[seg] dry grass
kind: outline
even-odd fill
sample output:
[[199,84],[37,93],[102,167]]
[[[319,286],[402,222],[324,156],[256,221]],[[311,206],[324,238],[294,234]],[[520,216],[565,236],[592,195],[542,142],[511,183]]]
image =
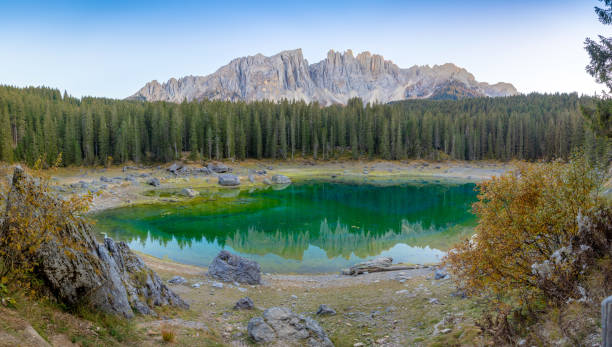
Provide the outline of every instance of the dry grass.
[[175,341],[176,337],[176,333],[175,329],[171,326],[167,325],[162,325],[161,328],[161,335],[164,342],[168,343],[172,343]]

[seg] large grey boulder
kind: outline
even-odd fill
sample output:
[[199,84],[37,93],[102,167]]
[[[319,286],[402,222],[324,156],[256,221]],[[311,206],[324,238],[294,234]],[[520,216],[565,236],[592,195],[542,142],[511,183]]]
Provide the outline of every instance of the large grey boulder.
[[273,342],[279,345],[288,346],[309,346],[326,347],[333,346],[333,344],[325,332],[315,320],[295,313],[288,308],[278,307],[273,307],[264,311],[262,317],[256,317],[251,319],[248,324],[247,330],[251,338],[258,343],[269,343]]
[[218,184],[224,186],[236,186],[240,185],[240,180],[238,176],[231,174],[223,174],[218,176]]
[[[103,244],[98,244],[93,235],[90,225],[73,216],[65,216],[61,225],[56,225],[59,234],[49,234],[32,256],[32,260],[37,262],[36,275],[40,276],[59,301],[68,306],[86,304],[105,312],[122,315],[129,318],[134,316],[134,311],[144,314],[154,314],[153,306],[170,305],[182,307],[189,307],[186,303],[164,285],[156,274],[144,264],[140,258],[132,252],[124,242],[117,243],[106,237]],[[29,186],[25,180],[33,180],[17,167],[14,172],[12,186],[7,198],[7,208],[2,219],[4,221],[14,219],[9,214],[43,208],[26,203]],[[42,215],[51,211],[34,211],[34,215]],[[0,244],[4,241],[0,232]],[[52,199],[60,199],[55,197],[46,197]]]
[[236,282],[250,284],[261,284],[261,272],[260,265],[256,262],[233,254],[223,249],[213,260],[209,266],[208,271],[208,275],[213,278],[227,282]]
[[277,184],[290,184],[291,182],[291,181],[287,176],[283,175],[280,175],[276,174],[278,175],[273,175],[271,179],[272,183]]

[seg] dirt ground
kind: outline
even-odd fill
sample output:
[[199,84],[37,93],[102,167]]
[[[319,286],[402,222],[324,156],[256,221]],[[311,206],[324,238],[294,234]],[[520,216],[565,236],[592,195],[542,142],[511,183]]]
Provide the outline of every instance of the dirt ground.
[[[210,345],[212,336],[222,345],[242,346],[251,344],[247,332],[248,319],[262,314],[264,309],[276,306],[283,306],[316,319],[326,331],[336,346],[379,346],[478,345],[478,329],[475,325],[475,318],[480,316],[482,305],[457,290],[451,279],[434,280],[434,268],[429,268],[365,274],[357,276],[346,276],[338,274],[304,275],[263,275],[263,284],[255,286],[224,283],[222,288],[213,286],[216,281],[207,277],[205,268],[180,264],[142,254],[145,262],[166,280],[177,274],[187,278],[187,283],[169,286],[190,304],[190,310],[170,312],[166,321],[141,317],[138,326],[147,343],[153,345],[163,343],[159,334],[159,325],[166,324],[173,326],[177,334],[177,343],[181,345]],[[232,309],[237,300],[246,296],[251,297],[256,309],[244,311]],[[320,304],[325,304],[337,311],[337,315],[321,317],[315,314]]]

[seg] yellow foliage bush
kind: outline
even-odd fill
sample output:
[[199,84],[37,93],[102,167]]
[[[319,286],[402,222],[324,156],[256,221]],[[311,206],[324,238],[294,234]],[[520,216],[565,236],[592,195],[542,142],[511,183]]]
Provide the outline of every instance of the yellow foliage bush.
[[42,244],[52,239],[67,249],[79,250],[82,245],[75,244],[74,240],[64,234],[65,226],[70,223],[77,225],[84,223],[82,215],[87,209],[91,201],[91,195],[80,196],[76,195],[70,198],[59,198],[50,188],[49,180],[36,170],[32,171],[32,175],[28,175],[21,169],[16,169],[13,175],[20,175],[10,180],[0,180],[0,203],[3,210],[0,226],[0,278],[11,277],[19,278],[29,273],[35,268],[37,260],[35,254]]
[[[503,299],[511,296],[518,299],[520,304],[531,303],[546,288],[542,286],[543,271],[549,266],[567,266],[568,262],[554,261],[564,256],[578,232],[578,218],[602,203],[597,194],[603,180],[602,170],[596,170],[581,156],[574,156],[568,164],[560,161],[538,164],[518,163],[515,171],[479,184],[478,201],[472,206],[479,219],[474,236],[459,245],[447,255],[445,262],[467,292],[479,294],[492,293]],[[570,271],[570,276],[579,276]],[[557,273],[565,270],[556,268]],[[563,295],[572,295],[565,291]]]

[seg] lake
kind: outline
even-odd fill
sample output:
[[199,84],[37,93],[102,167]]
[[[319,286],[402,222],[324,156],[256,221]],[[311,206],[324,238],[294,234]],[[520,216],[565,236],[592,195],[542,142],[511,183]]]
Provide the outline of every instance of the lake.
[[[477,220],[470,211],[471,205],[476,199],[475,185],[420,181],[406,182],[399,184],[356,184],[316,181],[307,181],[283,187],[269,187],[248,190],[234,189],[200,190],[201,196],[187,201],[132,206],[104,211],[93,215],[97,232],[128,243],[134,250],[188,264],[207,266],[222,248],[259,262],[263,271],[273,273],[313,273],[334,272],[356,263],[382,255],[393,257],[394,262],[422,264],[438,262],[452,245],[470,236]],[[172,196],[177,191],[161,190],[152,193],[162,196]]]

